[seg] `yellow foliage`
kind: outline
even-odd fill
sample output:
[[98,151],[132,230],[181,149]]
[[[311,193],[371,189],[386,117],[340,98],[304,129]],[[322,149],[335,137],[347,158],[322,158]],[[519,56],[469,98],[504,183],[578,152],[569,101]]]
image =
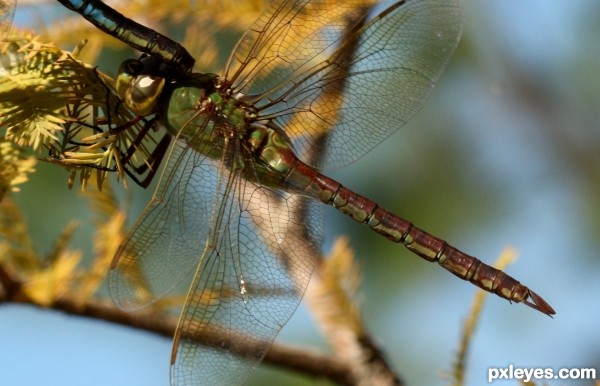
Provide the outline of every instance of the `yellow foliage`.
[[[472,339],[477,327],[485,300],[489,293],[481,289],[476,292],[469,315],[463,326],[463,330],[458,351],[455,358],[451,373],[453,386],[460,386],[464,385],[465,377],[465,372],[467,365],[467,357]],[[493,266],[498,269],[502,270],[517,259],[517,251],[512,248],[506,248],[498,258]]]
[[41,271],[35,273],[29,277],[22,287],[22,291],[28,298],[33,300],[37,304],[47,307],[52,305],[58,298],[69,290],[71,281],[77,276],[77,268],[81,258],[81,251],[65,251],[47,268]]
[[10,190],[14,192],[19,191],[18,185],[25,183],[28,179],[28,174],[35,171],[34,167],[38,161],[32,156],[22,156],[22,150],[9,142],[0,142],[0,199],[1,201],[5,191]]

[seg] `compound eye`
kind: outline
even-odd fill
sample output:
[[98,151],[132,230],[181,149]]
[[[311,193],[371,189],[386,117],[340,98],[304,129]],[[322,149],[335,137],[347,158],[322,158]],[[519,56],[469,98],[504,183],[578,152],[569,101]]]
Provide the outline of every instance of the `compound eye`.
[[143,68],[143,64],[139,60],[135,59],[128,59],[123,62],[119,68],[118,73],[115,84],[115,88],[121,100],[124,100],[128,89],[129,89],[134,81],[135,77],[141,72]]
[[161,67],[164,63],[159,58],[147,55],[143,55],[138,59],[129,59],[122,62],[115,84],[116,91],[120,99],[137,115],[147,115],[152,113],[165,85],[166,81]]
[[146,115],[151,114],[163,90],[165,83],[165,79],[161,77],[147,75],[143,75],[133,79],[122,98],[126,105],[134,112],[139,115]]

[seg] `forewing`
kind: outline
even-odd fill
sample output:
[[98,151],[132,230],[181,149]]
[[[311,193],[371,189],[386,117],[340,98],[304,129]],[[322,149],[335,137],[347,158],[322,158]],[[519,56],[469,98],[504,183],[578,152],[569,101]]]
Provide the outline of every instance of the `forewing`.
[[[308,207],[306,199],[298,196],[275,192],[233,175],[218,181],[232,181],[228,184],[219,182],[213,212],[222,214],[223,221],[215,221],[195,279],[190,289],[174,342],[172,380],[173,385],[226,385],[239,384],[251,369],[261,361],[274,338],[296,309],[305,290],[318,255],[322,225],[320,212]],[[222,169],[220,175],[230,174]]]
[[0,40],[6,39],[12,25],[15,10],[16,6],[16,0],[0,0]]
[[295,74],[302,73],[312,65],[323,61],[339,39],[340,34],[347,29],[348,19],[356,18],[357,10],[376,4],[376,0],[350,0],[344,1],[322,0],[312,1],[306,0],[294,1],[279,0],[272,2],[270,6],[240,40],[231,55],[224,76],[233,82],[236,90],[245,94],[262,95],[282,85],[293,78]]
[[317,166],[338,167],[357,159],[405,124],[421,107],[439,78],[458,42],[462,24],[462,11],[460,0],[409,0],[384,3],[375,7],[368,1],[277,1],[242,39],[233,54],[226,75],[231,78],[236,92],[249,95],[248,100],[259,108],[259,115],[266,118],[275,118],[293,141],[300,158],[307,162],[307,153],[314,151],[306,144],[317,138],[327,137],[327,141],[319,141],[319,152],[326,153]]
[[207,175],[205,169],[210,167],[204,163],[205,158],[182,143],[175,141],[157,192],[129,233],[115,257],[109,279],[109,288],[112,299],[120,308],[129,310],[144,307],[163,297],[186,277],[190,279],[202,252],[208,233],[209,206],[205,200],[213,195],[203,178]]

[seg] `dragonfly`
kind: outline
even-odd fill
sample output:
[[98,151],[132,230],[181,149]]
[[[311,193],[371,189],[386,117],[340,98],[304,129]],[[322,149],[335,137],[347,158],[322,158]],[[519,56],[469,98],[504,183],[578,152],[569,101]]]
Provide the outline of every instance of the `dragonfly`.
[[160,137],[156,137],[153,123],[134,114],[121,103],[114,101],[115,97],[109,96],[112,78],[76,59],[86,44],[86,40],[81,41],[70,53],[51,45],[36,42],[30,34],[17,31],[8,37],[17,1],[0,1],[0,39],[4,39],[0,47],[0,84],[3,96],[0,106],[5,139],[14,142],[19,146],[47,149],[48,155],[44,160],[61,165],[69,171],[69,187],[73,185],[79,174],[83,189],[91,177],[95,175],[98,187],[102,188],[103,181],[109,172],[116,172],[125,184],[129,179],[143,187],[148,186],[170,143],[170,137],[165,133]]
[[459,42],[463,19],[460,0],[343,1],[275,0],[238,42],[221,74],[193,73],[194,60],[183,46],[129,19],[99,1],[59,1],[103,30],[144,53],[140,58],[127,60],[121,66],[114,90],[124,104],[137,116],[148,117],[173,138],[155,195],[122,243],[112,263],[108,289],[115,304],[128,311],[152,305],[183,282],[191,282],[175,334],[171,362],[172,385],[229,385],[241,382],[263,357],[274,339],[294,312],[305,291],[319,255],[323,231],[322,208],[330,206],[430,262],[436,262],[455,275],[512,302],[524,304],[551,317],[556,311],[541,297],[515,279],[473,257],[321,173],[324,168],[343,166],[361,157],[403,126],[423,105]]

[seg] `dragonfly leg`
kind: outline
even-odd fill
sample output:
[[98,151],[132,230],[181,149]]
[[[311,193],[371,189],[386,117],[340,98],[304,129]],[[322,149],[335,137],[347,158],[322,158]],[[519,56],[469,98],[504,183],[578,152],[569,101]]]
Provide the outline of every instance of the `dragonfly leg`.
[[[130,170],[125,166],[126,173],[140,186],[145,188],[149,185],[156,173],[166,153],[171,142],[171,137],[167,134],[165,134],[142,164],[138,166],[132,165],[131,160],[135,153],[139,150],[143,152],[140,148],[149,131],[155,129],[156,121],[154,118],[146,122],[127,149],[121,160],[124,165],[128,165],[134,170]],[[140,180],[136,175],[141,176],[147,172],[147,176]]]
[[[152,152],[144,164],[134,168],[132,172],[127,169],[125,169],[128,175],[134,179],[137,184],[144,188],[148,187],[156,173],[166,153],[171,142],[171,137],[167,134],[163,136],[163,137]],[[140,180],[133,175],[134,174],[141,175],[147,172],[148,171],[147,175],[144,179]]]

